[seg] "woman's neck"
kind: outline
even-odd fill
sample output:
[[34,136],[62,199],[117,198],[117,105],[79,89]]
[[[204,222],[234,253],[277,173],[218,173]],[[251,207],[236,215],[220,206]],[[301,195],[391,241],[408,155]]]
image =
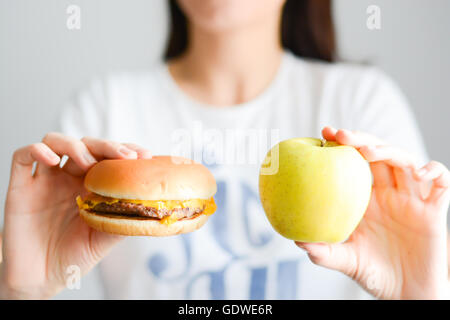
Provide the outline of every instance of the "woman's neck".
[[267,20],[260,24],[223,32],[209,32],[192,24],[190,29],[189,46],[185,54],[169,64],[169,69],[174,79],[183,91],[196,100],[209,105],[218,106],[229,106],[244,103],[256,97],[268,87],[278,71],[283,51],[281,45],[279,27],[279,16]]

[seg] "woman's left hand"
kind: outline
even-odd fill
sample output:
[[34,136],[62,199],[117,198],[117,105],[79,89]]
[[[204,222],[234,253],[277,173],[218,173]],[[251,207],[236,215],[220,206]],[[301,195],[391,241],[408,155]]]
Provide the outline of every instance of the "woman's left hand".
[[370,164],[374,180],[371,199],[364,217],[349,239],[343,243],[334,244],[312,243],[296,243],[301,248],[306,250],[313,263],[340,271],[351,277],[375,297],[385,299],[449,299],[449,290],[447,248],[447,212],[450,200],[450,174],[446,167],[440,163],[432,161],[419,170],[416,165],[413,157],[403,151],[387,145],[378,139],[367,134],[345,130],[336,130],[327,126],[322,132],[324,139],[355,147]]

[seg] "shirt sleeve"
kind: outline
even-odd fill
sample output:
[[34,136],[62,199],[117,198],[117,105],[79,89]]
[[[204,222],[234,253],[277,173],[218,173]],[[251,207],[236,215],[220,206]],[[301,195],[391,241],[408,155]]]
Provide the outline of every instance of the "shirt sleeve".
[[354,107],[354,116],[351,117],[351,122],[350,127],[355,130],[366,132],[375,135],[393,146],[398,147],[408,152],[417,158],[421,166],[428,162],[428,157],[424,143],[417,122],[406,98],[399,88],[390,78],[380,71],[376,69],[370,69],[360,82],[352,104]]
[[99,79],[96,79],[91,82],[87,89],[84,90],[74,96],[65,104],[59,120],[59,128],[62,133],[77,138],[81,138],[85,136],[90,136],[100,138],[104,137],[106,133],[106,111],[108,100],[107,102],[106,86],[104,82]]

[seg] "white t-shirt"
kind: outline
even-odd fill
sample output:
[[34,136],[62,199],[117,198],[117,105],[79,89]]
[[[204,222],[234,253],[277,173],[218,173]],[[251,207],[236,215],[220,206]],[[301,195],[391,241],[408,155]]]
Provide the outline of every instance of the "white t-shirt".
[[218,209],[203,228],[190,234],[165,238],[129,237],[115,247],[99,266],[106,298],[161,299],[355,299],[368,297],[357,284],[342,274],[312,264],[305,253],[273,230],[263,212],[258,195],[258,181],[260,162],[269,148],[281,140],[294,137],[320,137],[321,128],[325,125],[368,132],[415,154],[424,162],[426,154],[416,123],[404,97],[392,81],[375,68],[343,64],[332,64],[302,60],[286,52],[276,76],[268,88],[256,98],[245,104],[223,108],[207,106],[195,101],[182,92],[171,77],[166,65],[161,63],[150,70],[139,73],[116,74],[93,82],[88,90],[80,94],[65,110],[62,116],[62,132],[75,137],[92,136],[123,142],[133,142],[147,147],[155,154],[179,154],[201,161],[209,167],[217,180],[218,191],[215,197]]

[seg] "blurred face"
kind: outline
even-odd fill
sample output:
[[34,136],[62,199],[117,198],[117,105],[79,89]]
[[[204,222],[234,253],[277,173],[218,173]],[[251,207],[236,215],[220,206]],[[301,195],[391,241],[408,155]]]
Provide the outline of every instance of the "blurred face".
[[245,27],[268,18],[278,16],[285,1],[286,0],[178,0],[179,5],[188,18],[189,22],[198,27],[211,31],[225,31],[237,28]]

